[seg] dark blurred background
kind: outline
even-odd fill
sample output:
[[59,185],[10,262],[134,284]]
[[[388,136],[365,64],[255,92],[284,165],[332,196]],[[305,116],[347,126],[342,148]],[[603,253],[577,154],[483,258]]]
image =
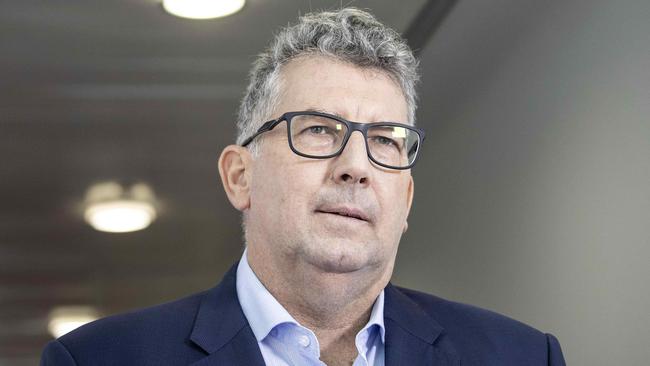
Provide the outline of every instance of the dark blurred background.
[[[501,312],[559,337],[569,365],[646,365],[650,356],[650,26],[649,0],[607,0],[369,1],[342,2],[371,10],[377,17],[406,35],[421,57],[422,75],[418,124],[428,132],[422,156],[414,171],[416,192],[409,230],[402,241],[393,282]],[[242,11],[227,18],[200,21],[177,18],[164,12],[158,0],[68,1],[0,1],[0,365],[37,365],[41,348],[52,338],[47,329],[49,311],[60,305],[91,305],[104,316],[170,300],[213,286],[243,251],[239,215],[227,202],[219,181],[215,162],[221,149],[234,140],[234,118],[251,63],[278,28],[311,9],[339,8],[341,1],[249,0]],[[83,219],[84,194],[91,185],[104,181],[150,184],[161,208],[156,221],[146,230],[115,235],[94,230]]]

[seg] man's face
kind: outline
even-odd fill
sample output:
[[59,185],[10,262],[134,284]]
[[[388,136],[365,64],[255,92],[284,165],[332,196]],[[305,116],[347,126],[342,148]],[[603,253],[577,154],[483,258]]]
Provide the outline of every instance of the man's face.
[[[358,131],[353,133],[341,155],[330,159],[311,159],[298,156],[291,151],[287,139],[286,122],[282,122],[273,130],[264,134],[259,155],[252,163],[250,198],[246,225],[249,250],[259,250],[267,256],[280,256],[289,262],[313,265],[324,272],[343,273],[366,269],[373,270],[392,270],[400,237],[405,229],[413,191],[413,183],[410,171],[389,170],[372,164],[368,159],[364,139]],[[314,56],[293,60],[284,67],[281,76],[281,94],[273,118],[290,111],[317,110],[337,115],[352,121],[366,123],[382,121],[407,122],[407,104],[399,86],[384,73],[360,68],[323,57]],[[365,220],[346,216],[356,211],[369,219]]]

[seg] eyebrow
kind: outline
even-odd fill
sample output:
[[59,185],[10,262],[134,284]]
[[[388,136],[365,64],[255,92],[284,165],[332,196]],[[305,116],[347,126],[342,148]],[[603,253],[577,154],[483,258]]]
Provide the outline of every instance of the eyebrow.
[[316,112],[323,113],[335,116],[339,118],[347,120],[345,117],[338,113],[332,111],[326,110],[322,108],[315,107],[311,107],[303,110],[310,112]]
[[[342,115],[336,112],[317,107],[309,107],[305,109],[304,110],[304,111],[311,112],[316,112],[323,113],[335,116],[339,118],[343,119],[347,121],[348,119]],[[378,123],[385,122],[396,123],[403,123],[403,122],[390,121],[386,120],[382,120],[380,121],[375,122]],[[405,124],[409,126],[414,126],[408,123],[404,123]]]

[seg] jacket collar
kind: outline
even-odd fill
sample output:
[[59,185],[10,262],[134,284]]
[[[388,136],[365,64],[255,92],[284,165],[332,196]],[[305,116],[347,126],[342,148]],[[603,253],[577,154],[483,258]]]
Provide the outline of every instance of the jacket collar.
[[[191,334],[189,339],[203,349],[209,355],[192,365],[217,365],[221,364],[238,365],[265,365],[256,339],[243,312],[236,293],[236,263],[225,275],[220,284],[206,292],[201,302]],[[453,346],[445,334],[444,328],[398,288],[389,283],[385,290],[384,320],[386,329],[385,350],[385,365],[460,365],[459,359]]]
[[389,283],[385,290],[385,322],[386,326],[385,365],[460,365],[460,360],[453,345],[447,336],[443,327],[397,287]]
[[264,362],[258,344],[242,311],[236,292],[236,263],[225,275],[220,284],[206,292],[200,304],[192,331],[189,339],[210,355],[191,365],[256,365],[263,366]]
[[389,283],[385,290],[385,318],[391,320],[403,329],[413,336],[418,338],[422,341],[432,345],[440,335],[444,329],[437,321],[432,318],[418,305],[406,295],[397,287]]

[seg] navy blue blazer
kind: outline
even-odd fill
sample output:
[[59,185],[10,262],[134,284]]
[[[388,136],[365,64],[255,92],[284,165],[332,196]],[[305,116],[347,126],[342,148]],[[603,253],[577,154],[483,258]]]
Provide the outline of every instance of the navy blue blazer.
[[[236,293],[236,266],[232,267],[216,288],[169,303],[129,313],[104,318],[81,327],[47,344],[42,354],[41,365],[191,365],[195,366],[228,365],[263,366],[264,361],[256,340],[240,306]],[[542,333],[524,324],[495,313],[389,284],[385,290],[385,325],[386,329],[385,358],[386,365],[429,365],[433,366],[454,365],[506,366],[565,365],[560,346],[556,338],[549,334]]]

